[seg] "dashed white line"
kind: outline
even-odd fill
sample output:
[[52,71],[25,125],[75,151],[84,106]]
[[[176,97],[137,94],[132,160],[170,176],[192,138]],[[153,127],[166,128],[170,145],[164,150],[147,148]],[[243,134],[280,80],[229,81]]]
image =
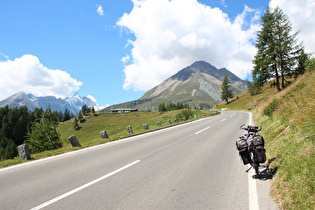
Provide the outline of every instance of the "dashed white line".
[[196,135],[210,128],[210,127],[211,126],[207,127],[195,133]]
[[233,117],[236,113],[234,113],[229,117]]
[[31,209],[32,210],[36,210],[41,209],[64,198],[69,196],[92,185],[105,179],[126,169],[140,162],[140,160],[138,160],[116,170],[101,177],[90,182],[79,187],[68,192],[53,199],[42,204]]
[[227,119],[225,118],[220,121],[222,122],[226,120]]

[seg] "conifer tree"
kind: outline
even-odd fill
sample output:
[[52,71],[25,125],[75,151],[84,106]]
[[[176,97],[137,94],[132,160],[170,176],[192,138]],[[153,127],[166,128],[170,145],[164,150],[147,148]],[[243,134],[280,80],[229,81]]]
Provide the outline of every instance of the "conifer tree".
[[228,104],[228,99],[233,97],[233,93],[230,89],[229,80],[228,76],[225,74],[222,84],[221,88],[222,88],[221,98],[222,100],[227,102]]
[[62,145],[60,140],[60,136],[56,129],[57,127],[57,122],[55,121],[49,106],[48,107],[44,113],[42,113],[40,120],[33,123],[32,126],[31,133],[30,131],[27,135],[27,143],[29,143],[32,153],[43,152],[41,151],[56,149],[61,147]]
[[70,110],[69,110],[66,108],[63,115],[64,119],[64,121],[70,120],[71,119],[71,115]]
[[[252,74],[253,74],[253,86],[258,89],[266,82],[271,79],[276,79],[276,86],[278,91],[285,87],[285,80],[284,76],[291,73],[297,64],[298,58],[303,50],[302,44],[297,44],[297,33],[291,34],[292,29],[290,21],[288,18],[279,7],[273,9],[267,8],[264,15],[262,16],[261,21],[262,29],[257,34],[257,39],[255,45],[257,48],[257,53],[253,61],[254,67]],[[282,84],[280,87],[280,78]]]
[[159,111],[161,112],[162,111],[166,111],[166,107],[164,102],[162,102],[159,106]]

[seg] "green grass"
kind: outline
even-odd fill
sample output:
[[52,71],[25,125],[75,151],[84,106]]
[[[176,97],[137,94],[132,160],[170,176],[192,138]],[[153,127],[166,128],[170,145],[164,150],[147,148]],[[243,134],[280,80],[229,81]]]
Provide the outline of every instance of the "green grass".
[[[16,164],[34,160],[56,155],[80,149],[121,139],[131,135],[127,131],[126,127],[130,125],[133,130],[133,134],[140,134],[148,131],[143,128],[143,124],[148,124],[149,131],[160,128],[157,124],[159,120],[163,127],[171,126],[166,122],[171,119],[172,125],[176,124],[174,121],[177,115],[183,111],[181,110],[174,110],[174,111],[158,113],[154,112],[136,112],[115,114],[111,113],[102,113],[96,116],[93,115],[87,116],[86,121],[80,124],[80,129],[75,131],[73,124],[73,119],[59,124],[57,130],[60,135],[63,147],[59,149],[42,152],[41,153],[31,154],[31,160],[22,160],[18,158],[2,161],[0,163],[0,167],[4,167]],[[75,135],[82,147],[72,147],[68,140],[71,135]],[[102,139],[99,133],[105,129],[109,137],[108,139]],[[194,111],[194,114],[202,116],[204,114],[210,114],[213,112],[198,111]],[[179,119],[179,123],[183,123],[183,119]],[[195,120],[195,118],[192,119],[187,121]]]
[[[74,130],[73,125],[71,121],[69,121],[62,123],[58,126],[58,131],[61,135],[61,139],[63,140],[65,146],[70,146],[67,140],[68,136],[75,135],[83,147],[90,146],[115,140],[131,135],[127,131],[126,127],[130,125],[132,128],[134,134],[138,133],[142,133],[148,131],[143,128],[143,124],[147,124],[150,130],[161,128],[157,124],[158,121],[160,121],[163,127],[170,126],[167,124],[167,120],[171,120],[172,124],[175,124],[174,120],[178,114],[182,112],[181,110],[174,110],[176,111],[158,113],[148,112],[136,112],[115,114],[111,113],[103,113],[98,116],[94,116],[89,119],[84,123],[80,124],[81,128],[80,130]],[[102,139],[99,133],[105,129],[110,139]],[[209,112],[202,112],[205,113],[211,113]],[[179,119],[181,122],[183,121]]]

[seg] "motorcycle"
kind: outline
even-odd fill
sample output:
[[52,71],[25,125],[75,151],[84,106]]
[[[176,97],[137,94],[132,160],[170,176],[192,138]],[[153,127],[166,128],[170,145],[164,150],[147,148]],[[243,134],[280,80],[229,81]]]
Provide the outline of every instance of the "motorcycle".
[[261,132],[262,126],[258,126],[248,125],[247,128],[244,124],[240,126],[240,129],[246,130],[247,132],[248,133],[241,137],[236,141],[236,146],[243,161],[244,165],[248,164],[248,163],[252,166],[245,172],[247,172],[252,168],[254,168],[257,176],[260,180],[260,175],[259,168],[260,164],[265,162],[266,158],[264,146],[264,140],[263,138],[259,133],[260,130]]

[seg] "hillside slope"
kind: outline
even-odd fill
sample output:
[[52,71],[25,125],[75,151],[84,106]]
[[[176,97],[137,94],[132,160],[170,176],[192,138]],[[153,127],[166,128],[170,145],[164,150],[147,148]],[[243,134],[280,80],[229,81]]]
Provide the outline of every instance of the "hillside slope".
[[272,185],[272,195],[276,200],[281,208],[286,209],[315,209],[315,153],[314,149],[315,141],[315,89],[314,85],[315,77],[315,70],[313,67],[312,71],[308,72],[301,76],[285,89],[279,92],[270,83],[265,85],[259,94],[252,96],[247,92],[239,95],[230,104],[222,103],[216,106],[217,110],[223,108],[249,110],[253,110],[255,124],[264,126],[262,132],[266,142],[267,162],[270,172],[273,176]]

